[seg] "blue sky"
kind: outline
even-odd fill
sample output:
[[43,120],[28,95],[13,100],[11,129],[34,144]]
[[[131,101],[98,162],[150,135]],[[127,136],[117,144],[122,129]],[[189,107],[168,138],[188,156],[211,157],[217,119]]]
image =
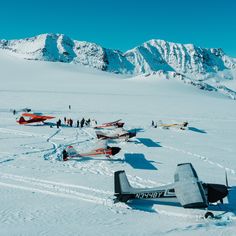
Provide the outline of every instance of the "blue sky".
[[47,32],[58,33],[63,33],[74,39],[94,42],[108,48],[118,49],[125,51],[153,38],[182,43],[193,43],[202,47],[221,47],[227,53],[232,56],[236,57],[236,0],[116,0],[118,1],[110,0],[3,0],[0,5],[0,39],[14,39],[28,37]]

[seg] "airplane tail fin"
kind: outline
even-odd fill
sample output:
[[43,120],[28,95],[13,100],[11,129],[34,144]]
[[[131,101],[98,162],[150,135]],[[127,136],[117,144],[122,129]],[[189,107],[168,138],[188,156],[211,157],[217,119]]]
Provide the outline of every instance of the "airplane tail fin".
[[66,147],[66,150],[68,157],[72,158],[73,157],[79,156],[78,152],[77,152],[73,146],[70,146]]
[[115,195],[117,199],[116,199],[117,201],[126,202],[131,198],[131,193],[133,189],[130,184],[128,180],[124,170],[120,171],[116,171],[114,174],[114,187]]

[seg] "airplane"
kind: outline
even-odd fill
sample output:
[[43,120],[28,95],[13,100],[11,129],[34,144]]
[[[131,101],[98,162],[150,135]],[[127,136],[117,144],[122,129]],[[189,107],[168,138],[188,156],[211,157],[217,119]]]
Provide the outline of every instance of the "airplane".
[[87,152],[83,153],[78,152],[72,145],[68,146],[63,150],[62,155],[63,161],[68,161],[66,160],[72,159],[78,157],[87,157],[100,156],[104,156],[104,155],[109,158],[112,156],[113,156],[120,152],[121,148],[117,147],[111,147],[107,145],[107,141],[105,140],[103,140],[98,143],[97,147],[96,147],[91,150]]
[[188,124],[188,123],[187,121],[182,123],[165,124],[163,124],[161,120],[157,122],[159,123],[154,127],[159,127],[164,129],[168,129],[174,127],[174,128],[178,128],[182,130],[185,130],[187,128]]
[[[22,113],[21,116],[17,122],[21,125],[32,123],[44,122],[45,121],[49,119],[52,119],[56,117],[50,116],[46,116],[37,114],[27,113]],[[29,119],[25,120],[24,116],[25,117],[29,117]]]
[[133,132],[127,131],[122,128],[119,128],[115,130],[115,132],[110,133],[106,133],[102,131],[95,131],[98,139],[117,139],[127,141],[131,138],[136,136],[136,132]]
[[[197,173],[191,163],[182,163],[177,165],[176,171],[174,175],[174,183],[159,187],[149,188],[135,188],[131,186],[124,171],[116,171],[114,174],[114,189],[115,191],[114,196],[116,197],[115,202],[126,202],[133,199],[157,199],[161,202],[179,202],[182,207],[187,208],[207,208],[210,203],[215,203],[219,201],[223,204],[223,200],[228,194],[228,181],[226,175],[226,182],[227,186],[220,184],[204,183],[198,179]],[[205,218],[211,217],[213,218],[214,216],[212,212],[208,212],[205,214]]]
[[124,126],[124,122],[119,122],[122,120],[120,119],[112,122],[104,123],[101,125],[96,126],[93,128],[97,129],[110,128],[122,128]]

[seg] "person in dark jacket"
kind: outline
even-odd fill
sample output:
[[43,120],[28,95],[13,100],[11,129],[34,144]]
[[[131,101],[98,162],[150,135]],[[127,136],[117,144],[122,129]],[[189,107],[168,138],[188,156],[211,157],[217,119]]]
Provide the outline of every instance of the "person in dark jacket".
[[83,117],[80,123],[82,129],[83,128],[85,121],[85,119]]
[[70,119],[70,127],[74,126],[73,125],[73,121],[74,120]]
[[61,125],[61,120],[59,118],[58,123],[60,127]]
[[87,126],[90,126],[90,121],[91,123],[90,117],[87,121]]
[[63,161],[67,161],[68,159],[68,154],[65,149],[64,149],[62,153]]

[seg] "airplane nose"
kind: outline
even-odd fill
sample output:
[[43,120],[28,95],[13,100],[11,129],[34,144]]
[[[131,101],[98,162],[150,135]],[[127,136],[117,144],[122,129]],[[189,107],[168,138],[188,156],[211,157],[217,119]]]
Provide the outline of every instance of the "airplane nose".
[[208,201],[212,203],[216,202],[224,198],[228,195],[228,190],[227,186],[218,184],[208,184]]
[[135,137],[136,135],[136,133],[132,132],[130,133],[129,134],[129,138]]
[[112,152],[112,156],[113,156],[120,152],[121,148],[117,147],[111,147]]

